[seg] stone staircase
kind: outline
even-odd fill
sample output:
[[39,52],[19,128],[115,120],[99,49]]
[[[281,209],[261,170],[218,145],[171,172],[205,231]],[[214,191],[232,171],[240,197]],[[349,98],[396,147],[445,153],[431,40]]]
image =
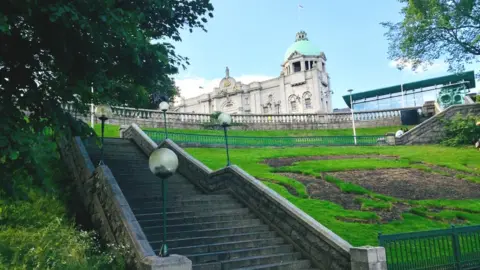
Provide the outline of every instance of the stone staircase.
[[[177,174],[168,179],[167,225],[169,254],[182,254],[190,259],[195,270],[256,269],[314,269],[309,260],[305,258],[272,229],[258,218],[246,207],[229,194],[205,194],[187,179]],[[118,139],[105,139],[105,164],[109,166],[132,210],[154,250],[158,254],[162,241],[162,199],[161,180],[152,175],[148,167],[148,157],[133,143],[128,140]],[[99,151],[97,147],[90,143],[86,146],[93,164],[99,164]]]

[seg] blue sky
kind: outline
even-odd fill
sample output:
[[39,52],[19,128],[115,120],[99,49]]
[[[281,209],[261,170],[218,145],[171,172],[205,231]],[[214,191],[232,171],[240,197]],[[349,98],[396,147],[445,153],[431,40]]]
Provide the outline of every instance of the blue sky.
[[[187,31],[182,32],[182,42],[174,44],[179,54],[190,58],[190,65],[176,76],[177,85],[181,88],[183,96],[188,98],[211,91],[225,74],[225,66],[229,67],[231,76],[244,83],[263,80],[279,76],[283,57],[287,48],[294,42],[296,32],[303,30],[307,32],[309,40],[319,47],[327,56],[327,70],[331,78],[331,86],[334,92],[333,99],[334,108],[342,108],[346,106],[341,98],[351,88],[358,92],[447,74],[447,65],[442,62],[435,63],[425,71],[414,73],[409,70],[399,71],[387,57],[388,42],[384,36],[385,30],[379,23],[385,21],[399,21],[403,18],[399,14],[401,6],[396,0],[372,0],[368,1],[346,0],[341,1],[319,0],[212,0],[215,9],[213,18],[206,25],[207,33],[197,29],[191,34]],[[300,3],[304,9],[297,8]]]

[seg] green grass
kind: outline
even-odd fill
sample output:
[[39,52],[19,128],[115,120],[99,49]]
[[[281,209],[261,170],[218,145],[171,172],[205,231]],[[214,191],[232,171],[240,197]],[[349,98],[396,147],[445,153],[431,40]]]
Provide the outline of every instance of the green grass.
[[[353,136],[352,129],[319,129],[315,130],[263,130],[259,131],[243,130],[229,130],[229,135],[232,136],[268,137],[291,137],[314,136]],[[412,128],[412,126],[392,126],[388,127],[366,128],[357,128],[356,130],[357,136],[384,135],[388,132],[395,132],[401,128],[405,127]],[[223,136],[223,130],[198,130],[176,129],[170,129],[167,131],[174,133],[204,134],[215,135],[219,135]],[[105,124],[105,137],[119,137],[119,126],[117,125]],[[142,128],[145,130],[164,132],[163,128]],[[95,124],[95,131],[100,135],[101,128],[101,124]]]
[[[471,148],[455,148],[430,145],[423,146],[369,147],[332,147],[265,149],[231,149],[230,154],[232,162],[259,179],[311,216],[349,242],[353,245],[378,245],[377,237],[379,232],[386,234],[445,228],[450,226],[449,222],[455,219],[464,219],[465,224],[480,224],[480,199],[464,200],[431,200],[409,201],[374,193],[360,186],[331,177],[324,179],[340,187],[342,191],[354,194],[362,203],[362,211],[347,210],[339,205],[332,202],[309,198],[304,185],[296,180],[276,174],[276,170],[300,171],[304,173],[319,176],[321,172],[353,169],[398,168],[411,167],[424,170],[428,172],[433,172],[429,167],[416,163],[423,162],[473,173],[480,171],[480,159],[478,159],[478,152]],[[399,156],[399,160],[362,159],[304,161],[282,168],[274,169],[263,163],[263,159],[284,157],[330,155],[376,155],[374,154]],[[445,208],[441,212],[422,215],[414,211],[403,214],[403,219],[386,223],[378,223],[379,216],[372,210],[389,209],[398,201],[411,205],[415,208]],[[214,170],[222,168],[226,162],[224,149],[186,148],[188,152]],[[290,185],[300,194],[296,196],[291,194],[282,186],[274,182]],[[355,220],[367,222],[347,222]]]
[[306,174],[314,175],[318,175],[318,172],[330,172],[350,170],[370,170],[386,168],[404,168],[410,166],[410,161],[406,159],[392,160],[381,159],[361,158],[356,159],[320,160],[303,161],[292,164],[292,166],[287,166],[277,169],[278,171],[289,172],[298,172]]

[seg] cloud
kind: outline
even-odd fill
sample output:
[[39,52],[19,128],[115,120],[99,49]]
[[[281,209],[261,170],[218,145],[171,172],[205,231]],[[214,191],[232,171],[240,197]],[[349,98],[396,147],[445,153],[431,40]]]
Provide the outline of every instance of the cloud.
[[[185,98],[190,98],[198,96],[207,93],[212,92],[215,87],[218,87],[220,82],[222,78],[206,79],[201,77],[193,76],[184,76],[179,78],[175,78],[175,84],[180,88],[181,92],[181,96]],[[248,84],[256,81],[260,82],[274,78],[275,77],[264,75],[242,75],[234,78],[237,82],[241,82],[244,84]],[[199,88],[202,87],[203,89]]]
[[389,66],[392,68],[398,68],[398,66],[402,63],[404,63],[404,67],[402,71],[402,72],[406,72],[412,75],[416,75],[428,73],[430,74],[441,73],[445,72],[448,70],[448,66],[445,62],[441,61],[436,61],[433,63],[429,65],[430,64],[423,64],[417,67],[417,68],[414,72],[412,69],[412,62],[411,62],[407,60],[404,61],[401,59],[397,60],[394,60],[389,62]]

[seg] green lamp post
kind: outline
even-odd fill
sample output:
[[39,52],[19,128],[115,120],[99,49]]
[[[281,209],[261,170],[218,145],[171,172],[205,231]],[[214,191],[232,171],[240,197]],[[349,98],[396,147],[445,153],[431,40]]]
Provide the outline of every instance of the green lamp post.
[[159,148],[154,151],[150,154],[149,161],[149,166],[150,170],[153,174],[161,179],[162,183],[162,191],[163,209],[162,213],[163,217],[163,239],[162,244],[159,255],[162,257],[168,257],[167,238],[167,206],[166,208],[167,200],[167,179],[173,175],[176,171],[179,163],[177,155],[171,150],[167,148]]
[[112,109],[109,105],[103,104],[101,104],[95,107],[95,114],[101,121],[101,146],[100,150],[101,152],[99,165],[103,165],[104,163],[104,131],[105,121],[112,117],[113,115]]
[[164,127],[165,139],[169,138],[168,137],[167,126],[167,121],[166,112],[169,108],[170,106],[168,102],[164,101],[162,101],[159,105],[159,109],[163,112],[164,120]]
[[225,142],[226,148],[227,162],[227,166],[230,166],[230,161],[228,145],[228,139],[227,130],[228,126],[230,126],[232,122],[232,118],[229,114],[225,113],[221,113],[218,117],[218,120],[221,126],[223,127],[224,131]]

